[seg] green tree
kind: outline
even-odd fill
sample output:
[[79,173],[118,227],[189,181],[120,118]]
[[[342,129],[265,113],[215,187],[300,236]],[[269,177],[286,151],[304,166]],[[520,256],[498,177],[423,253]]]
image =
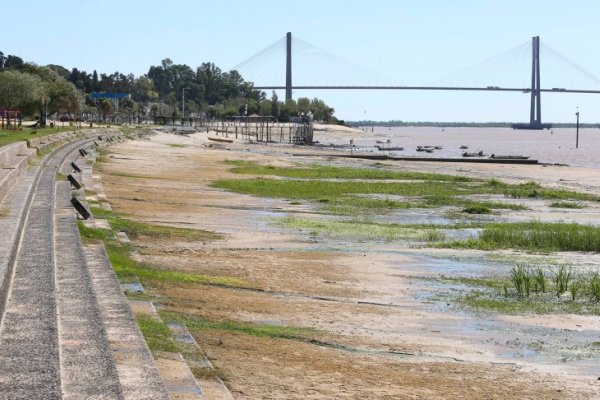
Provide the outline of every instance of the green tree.
[[49,115],[61,111],[75,114],[81,109],[82,95],[73,84],[69,82],[53,70],[47,67],[36,67],[33,71],[42,81],[42,101],[39,102],[38,109],[40,115],[43,115],[46,107]]
[[18,109],[24,111],[41,100],[43,94],[42,87],[42,80],[37,76],[13,70],[3,70],[0,74],[0,108]]
[[113,105],[111,100],[105,98],[101,98],[98,103],[98,111],[104,121],[106,121],[109,115],[110,116],[113,112]]
[[310,99],[305,97],[299,97],[297,101],[297,108],[298,112],[305,114],[307,114],[310,109]]
[[271,107],[270,114],[276,118],[278,118],[280,113],[280,104],[278,100],[278,97],[275,91],[272,92],[271,101]]

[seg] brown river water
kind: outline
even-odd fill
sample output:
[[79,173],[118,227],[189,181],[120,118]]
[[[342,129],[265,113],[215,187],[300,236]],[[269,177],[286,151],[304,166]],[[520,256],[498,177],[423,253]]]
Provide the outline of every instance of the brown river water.
[[[576,148],[576,128],[556,128],[549,130],[514,130],[510,128],[481,128],[401,127],[367,127],[361,137],[354,138],[354,145],[362,150],[380,153],[374,146],[404,147],[404,151],[390,151],[389,155],[400,156],[437,157],[462,157],[463,152],[482,152],[487,155],[518,155],[529,156],[543,163],[553,163],[600,168],[600,128],[579,129],[579,148]],[[416,151],[417,146],[440,146],[444,147],[429,153]],[[349,144],[349,140],[334,140],[335,144]],[[468,149],[460,149],[460,146],[468,146]],[[390,143],[376,143],[386,141],[388,138]]]

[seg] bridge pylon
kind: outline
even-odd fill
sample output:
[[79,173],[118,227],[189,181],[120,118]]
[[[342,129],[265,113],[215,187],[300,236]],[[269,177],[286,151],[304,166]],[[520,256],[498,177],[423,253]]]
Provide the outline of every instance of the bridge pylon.
[[287,32],[286,37],[286,76],[285,101],[292,100],[292,36],[291,32]]
[[550,124],[545,124],[541,122],[541,98],[540,75],[539,42],[540,44],[539,36],[532,37],[532,65],[531,88],[530,124],[517,123],[512,125],[513,129],[530,129],[534,130],[549,129],[553,126]]

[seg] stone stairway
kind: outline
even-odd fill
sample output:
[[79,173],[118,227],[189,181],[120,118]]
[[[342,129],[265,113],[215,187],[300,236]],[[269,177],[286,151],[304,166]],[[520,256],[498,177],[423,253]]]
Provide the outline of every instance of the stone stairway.
[[[154,362],[123,295],[102,246],[82,248],[75,215],[69,204],[70,188],[67,182],[56,182],[57,171],[65,171],[64,163],[73,160],[72,156],[84,142],[88,144],[94,140],[90,139],[76,141],[51,153],[39,167],[18,172],[22,178],[8,184],[6,192],[0,193],[1,207],[8,208],[8,215],[0,216],[0,227],[6,226],[7,231],[0,231],[2,262],[0,268],[0,399],[169,399]],[[4,160],[28,157],[20,143]],[[70,139],[64,135],[56,139],[47,139],[44,143],[60,144]],[[22,230],[15,228],[15,224],[22,225]],[[0,154],[7,150],[0,147]]]

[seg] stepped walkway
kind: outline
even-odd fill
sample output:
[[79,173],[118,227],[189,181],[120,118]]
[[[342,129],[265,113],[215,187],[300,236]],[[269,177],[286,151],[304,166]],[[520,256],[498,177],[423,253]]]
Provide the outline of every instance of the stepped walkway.
[[[23,142],[0,148],[0,298],[0,399],[166,399],[170,398],[153,359],[137,326],[102,246],[84,248],[79,237],[76,216],[71,205],[71,187],[67,181],[57,181],[57,173],[71,173],[70,162],[85,164],[85,160],[77,160],[80,148],[91,145],[100,132],[94,131],[87,134],[65,134],[26,146]],[[37,151],[50,149],[59,146],[40,163],[36,158]]]

